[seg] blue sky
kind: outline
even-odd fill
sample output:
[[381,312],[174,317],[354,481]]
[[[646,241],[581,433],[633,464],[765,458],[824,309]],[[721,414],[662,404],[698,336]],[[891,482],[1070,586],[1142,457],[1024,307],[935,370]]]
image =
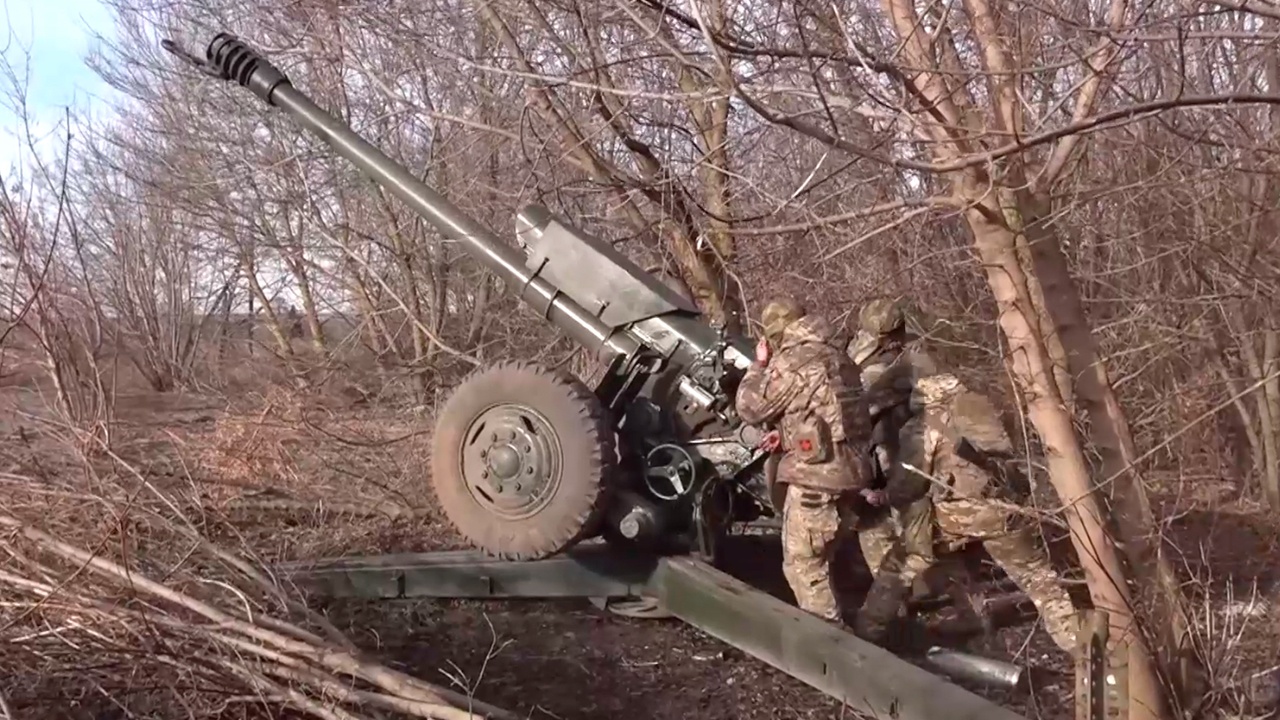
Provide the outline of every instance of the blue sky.
[[[27,72],[29,110],[38,123],[41,135],[49,133],[61,119],[67,106],[82,108],[103,106],[101,98],[109,89],[83,61],[96,42],[95,32],[109,37],[113,31],[112,11],[98,0],[0,0],[0,45],[5,61],[21,77]],[[27,153],[21,152],[20,122],[10,108],[6,97],[0,110],[0,173],[7,173],[12,163]],[[0,78],[0,92],[7,96],[11,86],[7,78]]]

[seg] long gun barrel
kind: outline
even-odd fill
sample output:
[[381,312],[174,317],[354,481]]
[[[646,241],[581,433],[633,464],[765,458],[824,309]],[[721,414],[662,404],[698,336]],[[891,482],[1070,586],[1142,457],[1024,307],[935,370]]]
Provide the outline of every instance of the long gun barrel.
[[237,38],[227,33],[219,33],[208,45],[206,62],[221,79],[233,81],[250,90],[265,102],[286,112],[306,129],[317,135],[335,151],[396,196],[443,234],[459,242],[464,249],[511,288],[520,288],[518,296],[585,348],[594,348],[604,356],[634,354],[640,347],[634,338],[607,325],[527,267],[518,251],[505,244],[488,229],[468,216],[442,196],[294,87],[284,73]]

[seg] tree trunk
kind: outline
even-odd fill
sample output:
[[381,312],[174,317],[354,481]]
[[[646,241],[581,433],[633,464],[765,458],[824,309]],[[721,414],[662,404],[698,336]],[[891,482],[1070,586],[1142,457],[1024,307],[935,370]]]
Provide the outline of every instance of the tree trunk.
[[[284,331],[270,299],[265,293],[256,275],[256,266],[250,250],[241,250],[241,267],[252,295],[261,306],[268,330],[275,341],[281,357],[286,363],[292,373],[295,369],[295,357],[289,337]],[[251,314],[250,321],[255,321]]]
[[[1043,442],[1050,479],[1065,507],[1065,516],[1094,604],[1109,614],[1111,642],[1127,651],[1131,720],[1167,719],[1170,709],[1156,660],[1135,624],[1128,575],[1095,489],[1070,407],[1073,393],[1071,351],[1092,353],[1092,338],[1081,311],[1073,324],[1053,320],[1061,296],[1078,297],[1062,262],[1060,274],[1040,275],[1042,244],[1035,241],[1045,229],[1024,195],[1007,191],[1021,185],[1016,164],[1010,178],[991,192],[994,179],[980,168],[950,176],[957,195],[974,203],[964,213],[999,310],[999,323],[1009,343],[1011,372],[1021,387],[1029,418]],[[948,87],[947,63],[960,64],[955,41],[948,34],[949,23],[939,28],[935,40],[920,32],[920,16],[910,0],[881,0],[902,44],[903,57],[916,68],[907,80],[930,109],[917,115],[926,131],[937,141],[930,150],[942,162],[972,153],[992,126],[1017,136],[1023,129],[1016,83],[1002,80],[1016,72],[999,15],[983,0],[964,0],[991,84],[992,118],[978,118],[970,93]],[[1127,426],[1104,375],[1092,398],[1099,425],[1119,422],[1127,435]],[[1049,173],[1051,178],[1071,151],[1073,141],[1056,149]],[[1113,0],[1109,13],[1113,23],[1123,16],[1124,2]],[[1088,112],[1089,97],[1082,95],[1076,113]],[[1098,80],[1090,80],[1090,94],[1096,93]],[[1047,249],[1062,255],[1054,243]],[[1068,337],[1063,330],[1073,330],[1077,336]],[[1120,493],[1126,499],[1133,499],[1133,493]]]
[[[743,308],[741,295],[728,269],[735,259],[736,250],[729,222],[732,211],[730,181],[729,130],[729,98],[733,91],[733,80],[718,64],[712,74],[713,80],[698,81],[703,76],[682,65],[677,72],[681,88],[692,95],[704,92],[713,85],[724,94],[706,99],[689,99],[687,104],[703,145],[703,156],[697,166],[702,182],[703,203],[709,216],[707,220],[707,252],[702,252],[696,260],[707,267],[712,280],[720,284],[707,305],[721,308],[720,315],[730,332],[741,332],[745,318],[738,317]],[[714,32],[722,32],[725,24],[724,9],[719,0],[713,0],[708,4],[706,16]]]
[[[1058,392],[1052,363],[1043,338],[1035,330],[1035,306],[1031,301],[1026,276],[1018,260],[1016,235],[1004,222],[1002,207],[986,198],[965,213],[1000,312],[999,322],[1009,342],[1012,370],[1025,398],[1029,418],[1043,441],[1050,480],[1065,506],[1065,518],[1095,606],[1108,612],[1111,624],[1109,636],[1117,646],[1127,649],[1130,699],[1130,720],[1152,720],[1171,717],[1154,659],[1134,622],[1132,599],[1124,566],[1094,490],[1084,450],[1076,434],[1073,419]],[[983,198],[986,190],[973,182],[965,188],[967,197]]]
[[[379,198],[380,206],[388,225],[388,232],[395,265],[400,273],[406,298],[402,309],[408,317],[408,327],[412,341],[415,363],[422,363],[428,360],[432,344],[422,327],[432,321],[424,311],[423,290],[419,285],[419,278],[414,266],[415,243],[405,236],[407,224],[402,225],[386,194],[382,193]],[[415,373],[421,392],[426,393],[425,377],[420,373]]]
[[1019,198],[1035,274],[1039,277],[1045,300],[1044,307],[1052,328],[1062,342],[1078,402],[1087,417],[1091,444],[1100,456],[1101,480],[1109,484],[1101,489],[1114,515],[1112,524],[1121,541],[1128,564],[1130,588],[1148,614],[1143,619],[1161,667],[1170,672],[1179,667],[1174,689],[1180,694],[1189,686],[1196,671],[1188,619],[1183,604],[1178,580],[1160,546],[1159,535],[1147,492],[1136,464],[1139,457],[1128,422],[1113,389],[1083,309],[1077,284],[1071,276],[1059,242],[1048,223],[1052,215],[1047,202],[1025,193]]
[[1025,270],[1030,300],[1035,311],[1034,328],[1045,341],[1046,349],[1053,364],[1053,374],[1057,388],[1068,411],[1074,414],[1076,408],[1075,385],[1063,337],[1054,329],[1055,325],[1049,312],[1044,289],[1034,265],[1035,248],[1028,234],[1027,220],[1022,211],[1025,203],[1019,201],[1018,192],[1005,188],[996,188],[1001,201],[1004,218],[1009,228],[1016,233],[1016,244],[1019,261]]
[[1263,387],[1256,392],[1259,416],[1263,418],[1262,439],[1265,450],[1266,462],[1264,467],[1260,469],[1263,494],[1269,506],[1273,509],[1280,509],[1280,464],[1277,459],[1280,448],[1277,441],[1280,422],[1280,379],[1276,379],[1278,341],[1277,332],[1273,329],[1267,329],[1264,334],[1263,347],[1263,359],[1257,380],[1263,382]]
[[303,307],[304,318],[309,331],[312,335],[311,342],[313,350],[320,359],[328,356],[328,344],[319,315],[319,310],[315,300],[309,276],[304,265],[305,261],[300,257],[296,262],[291,262],[295,278],[298,283],[299,291]]
[[1251,463],[1246,467],[1237,460],[1237,464],[1241,476],[1255,475],[1260,478],[1268,467],[1269,459],[1259,433],[1260,423],[1256,421],[1246,402],[1248,398],[1240,381],[1230,371],[1225,354],[1220,347],[1218,356],[1214,363],[1216,372],[1222,380],[1227,391],[1233,399],[1232,404],[1236,411],[1247,442]]

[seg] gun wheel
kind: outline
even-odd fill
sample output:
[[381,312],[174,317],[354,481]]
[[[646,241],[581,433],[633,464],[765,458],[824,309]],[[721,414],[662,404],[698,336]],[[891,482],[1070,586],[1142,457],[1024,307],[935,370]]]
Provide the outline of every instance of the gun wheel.
[[474,372],[454,391],[437,420],[431,467],[432,486],[439,505],[456,529],[476,547],[495,556],[510,559],[538,559],[558,553],[591,534],[598,527],[606,497],[605,481],[616,459],[614,435],[594,394],[576,378],[527,363],[505,363]]

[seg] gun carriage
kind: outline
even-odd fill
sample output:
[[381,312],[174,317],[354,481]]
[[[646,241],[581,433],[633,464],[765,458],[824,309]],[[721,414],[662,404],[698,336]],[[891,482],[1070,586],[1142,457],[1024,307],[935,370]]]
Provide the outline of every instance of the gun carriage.
[[[478,260],[544,320],[596,355],[606,369],[594,389],[568,374],[527,362],[503,362],[476,371],[455,388],[436,420],[430,467],[431,486],[447,518],[480,553],[436,553],[332,560],[282,567],[300,584],[330,595],[376,598],[431,597],[654,597],[666,611],[861,710],[911,718],[1014,720],[1020,717],[717,570],[722,540],[733,526],[775,524],[781,510],[766,483],[760,431],[742,422],[734,410],[734,391],[751,361],[752,341],[707,320],[695,305],[607,243],[537,204],[518,212],[514,246],[504,242],[298,90],[281,71],[234,36],[220,32],[200,60],[166,39],[164,48],[215,78],[236,82],[316,136]],[[1017,679],[1021,674],[1002,663],[996,674]],[[962,655],[943,653],[952,666],[966,663]]]

